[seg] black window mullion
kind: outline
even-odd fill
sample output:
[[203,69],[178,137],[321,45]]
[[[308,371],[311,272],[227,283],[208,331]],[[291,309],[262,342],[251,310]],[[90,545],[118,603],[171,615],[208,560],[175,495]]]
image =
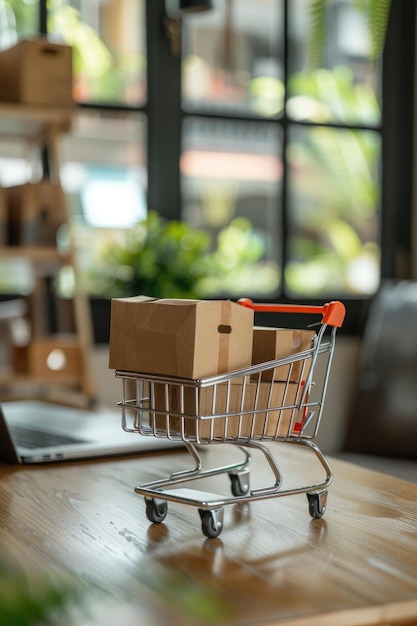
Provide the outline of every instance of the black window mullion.
[[[43,36],[47,35],[48,31],[47,26],[47,0],[39,0],[38,11],[38,23],[39,35]],[[47,150],[43,148],[40,153],[41,165],[42,171],[44,177],[49,177],[51,169]]]
[[39,34],[43,35],[47,34],[47,0],[39,0],[39,7],[38,22]]
[[280,35],[283,36],[284,46],[283,52],[284,58],[284,97],[283,118],[279,122],[282,127],[282,141],[281,158],[283,165],[283,169],[281,195],[281,218],[280,222],[281,232],[276,235],[281,239],[281,257],[280,261],[281,269],[281,286],[279,299],[281,299],[285,292],[285,270],[288,259],[288,230],[289,219],[288,214],[290,202],[289,201],[287,152],[289,127],[287,115],[288,88],[289,72],[289,0],[284,0],[284,32]]
[[181,145],[181,57],[174,55],[164,27],[165,11],[165,0],[146,0],[147,51],[148,101],[147,107],[148,119],[148,207],[169,219],[179,219],[181,211],[181,197],[179,165]]
[[381,278],[410,278],[412,274],[412,231],[414,114],[415,37],[416,7],[415,0],[392,0],[391,10],[383,62],[383,105],[382,109],[383,129],[382,162],[382,203],[381,226]]

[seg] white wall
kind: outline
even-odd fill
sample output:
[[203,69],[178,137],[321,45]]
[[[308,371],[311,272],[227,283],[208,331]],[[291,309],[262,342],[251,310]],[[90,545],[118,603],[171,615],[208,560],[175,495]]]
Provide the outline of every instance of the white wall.
[[[339,450],[343,440],[347,420],[351,411],[356,385],[357,366],[360,349],[360,338],[338,336],[336,340],[336,345],[322,420],[316,441],[324,452],[329,453]],[[108,347],[104,345],[95,347],[94,356],[94,363],[99,401],[104,405],[114,407],[121,398],[121,381],[115,378],[114,371],[108,369]]]

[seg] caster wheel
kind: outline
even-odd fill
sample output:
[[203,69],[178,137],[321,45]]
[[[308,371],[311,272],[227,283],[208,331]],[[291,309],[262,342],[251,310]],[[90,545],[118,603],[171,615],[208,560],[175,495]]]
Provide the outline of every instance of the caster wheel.
[[146,515],[148,520],[153,523],[159,523],[163,521],[166,517],[168,510],[168,506],[166,501],[157,500],[153,499],[146,499]]
[[321,518],[326,510],[327,491],[321,493],[311,494],[307,494],[309,509],[310,516],[315,519]]
[[204,510],[199,509],[202,527],[202,531],[205,536],[209,538],[215,538],[219,536],[222,531],[223,527],[223,510],[216,511]]
[[229,476],[231,483],[231,491],[233,496],[238,497],[243,496],[247,494],[249,490],[249,473],[238,474],[234,474],[230,473]]

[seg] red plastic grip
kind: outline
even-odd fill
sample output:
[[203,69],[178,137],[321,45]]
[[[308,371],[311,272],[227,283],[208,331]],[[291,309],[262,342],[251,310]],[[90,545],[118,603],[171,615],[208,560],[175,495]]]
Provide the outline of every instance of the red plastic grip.
[[332,301],[321,306],[297,305],[265,304],[255,304],[250,298],[242,298],[237,301],[240,305],[245,306],[259,312],[299,313],[314,314],[322,314],[322,323],[341,328],[345,317],[346,311],[344,304],[340,301]]

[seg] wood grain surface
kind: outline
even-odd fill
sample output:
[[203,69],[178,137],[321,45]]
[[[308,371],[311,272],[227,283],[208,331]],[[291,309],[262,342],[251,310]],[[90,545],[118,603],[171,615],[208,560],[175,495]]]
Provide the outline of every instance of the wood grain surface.
[[[134,493],[135,486],[192,466],[187,453],[173,452],[120,459],[26,467],[0,465],[0,552],[31,579],[42,576],[75,580],[91,600],[91,612],[79,617],[78,624],[163,625],[228,624],[284,624],[288,626],[324,626],[417,624],[417,485],[330,458],[334,474],[324,517],[311,519],[305,493],[225,507],[223,532],[216,540],[203,537],[197,508],[170,502],[167,519],[161,524],[150,524],[146,517],[143,498]],[[324,473],[312,452],[276,442],[270,446],[278,460],[286,487],[309,484]],[[202,453],[206,465],[215,467],[239,458],[240,450],[230,445],[207,446]],[[264,458],[255,451],[251,466],[251,487],[267,487],[274,481]],[[192,486],[231,495],[228,476],[209,477]]]

